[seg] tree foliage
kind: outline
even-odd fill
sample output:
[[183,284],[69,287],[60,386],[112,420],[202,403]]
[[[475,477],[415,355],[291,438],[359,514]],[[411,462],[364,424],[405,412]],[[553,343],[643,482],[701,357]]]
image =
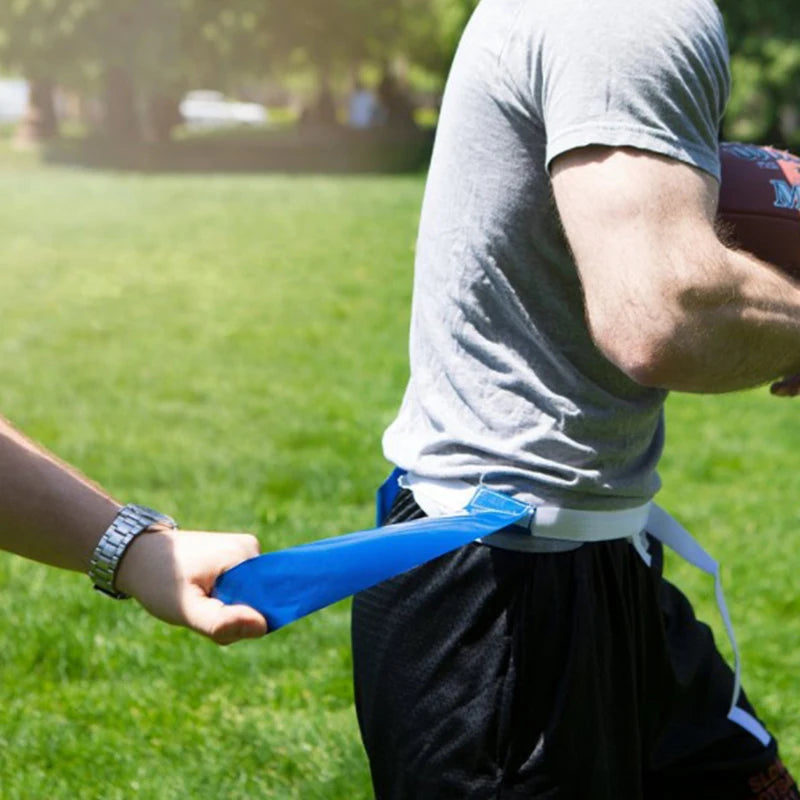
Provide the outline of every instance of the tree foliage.
[[88,43],[82,36],[84,22],[93,10],[94,0],[7,0],[0,4],[0,60],[5,66],[20,70],[29,79],[51,79],[55,76],[68,82],[74,81],[78,74],[83,49]]
[[718,0],[726,22],[732,56],[733,89],[725,131],[727,137],[755,140],[778,145],[800,144],[800,14],[795,0]]
[[215,83],[304,62],[322,70],[349,67],[365,59],[380,62],[402,55],[434,71],[446,71],[461,30],[477,0],[308,0],[234,0],[224,3],[214,0],[136,0],[6,0],[0,4],[0,62],[31,77],[42,75],[70,85],[86,85],[109,65],[125,70],[140,84],[151,85],[178,82]]
[[443,76],[448,70],[464,27],[477,4],[477,0],[403,0],[403,22],[398,39],[398,45],[413,62]]

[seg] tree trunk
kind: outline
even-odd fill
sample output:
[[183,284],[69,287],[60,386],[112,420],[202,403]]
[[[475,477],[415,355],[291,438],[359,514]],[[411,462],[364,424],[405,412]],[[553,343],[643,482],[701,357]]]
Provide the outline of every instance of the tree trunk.
[[107,136],[113,140],[125,142],[138,141],[140,137],[140,129],[135,100],[135,93],[133,84],[126,72],[118,67],[109,67],[105,77],[104,106],[104,129]]
[[56,137],[58,133],[58,123],[54,100],[54,87],[52,81],[45,79],[30,79],[27,107],[25,114],[17,128],[15,138],[15,145],[23,147],[29,147]]
[[146,139],[151,142],[158,143],[167,143],[170,139],[173,128],[182,122],[182,116],[179,108],[180,100],[175,96],[164,93],[156,93],[149,96],[147,104]]

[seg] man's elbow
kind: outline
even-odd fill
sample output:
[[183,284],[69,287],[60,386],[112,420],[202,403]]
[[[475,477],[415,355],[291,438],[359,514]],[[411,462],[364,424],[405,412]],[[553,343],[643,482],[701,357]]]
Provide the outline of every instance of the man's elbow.
[[663,351],[655,350],[642,350],[633,349],[617,355],[611,359],[628,377],[636,383],[645,387],[652,388],[671,389],[676,388],[676,379],[679,377],[675,360],[666,356]]
[[641,356],[635,356],[630,358],[618,365],[627,376],[636,383],[647,388],[656,388],[668,390],[679,388],[686,376],[681,376],[675,361],[659,353],[654,353]]
[[687,366],[684,349],[678,346],[681,337],[671,329],[658,329],[656,325],[648,327],[631,326],[627,329],[616,325],[613,330],[604,331],[593,329],[592,333],[596,344],[605,357],[636,383],[649,388],[675,389],[687,382]]

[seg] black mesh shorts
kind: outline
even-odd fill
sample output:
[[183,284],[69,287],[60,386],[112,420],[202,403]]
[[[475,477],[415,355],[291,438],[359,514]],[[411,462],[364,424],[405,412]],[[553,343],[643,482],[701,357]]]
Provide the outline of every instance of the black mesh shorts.
[[[653,566],[648,568],[626,540],[589,544],[565,554],[525,554],[472,544],[357,595],[353,608],[353,646],[356,706],[377,800],[527,798],[562,800],[800,800],[795,783],[779,761],[774,740],[766,747],[726,717],[732,691],[733,674],[716,650],[709,628],[697,621],[688,600],[661,576],[661,550],[652,542]],[[423,516],[409,492],[402,491],[386,522],[397,522]],[[744,694],[739,704],[753,713]]]

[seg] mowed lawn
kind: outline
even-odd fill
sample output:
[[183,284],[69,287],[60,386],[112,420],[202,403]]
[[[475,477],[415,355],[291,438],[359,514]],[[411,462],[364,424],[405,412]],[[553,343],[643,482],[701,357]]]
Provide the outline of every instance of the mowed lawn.
[[[372,491],[387,469],[380,452],[380,433],[397,408],[407,374],[406,343],[414,241],[424,178],[405,177],[143,176],[38,167],[33,159],[0,158],[0,410],[18,426],[109,488],[120,500],[146,503],[173,513],[185,528],[253,531],[267,550],[366,526],[372,521]],[[372,797],[352,704],[347,601],[265,638],[224,649],[151,619],[133,603],[114,603],[92,592],[87,579],[0,555],[0,795],[4,800],[49,798],[285,798],[357,800]],[[800,592],[797,587],[800,479],[800,402],[777,401],[763,390],[727,397],[672,397],[662,500],[723,561],[727,593],[744,657],[746,685],[768,723],[781,738],[786,762],[800,771]],[[718,632],[710,580],[672,559],[671,569]]]

